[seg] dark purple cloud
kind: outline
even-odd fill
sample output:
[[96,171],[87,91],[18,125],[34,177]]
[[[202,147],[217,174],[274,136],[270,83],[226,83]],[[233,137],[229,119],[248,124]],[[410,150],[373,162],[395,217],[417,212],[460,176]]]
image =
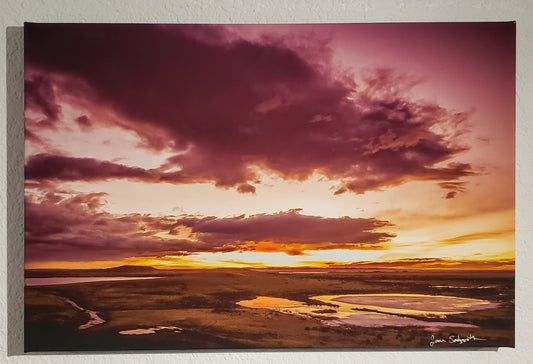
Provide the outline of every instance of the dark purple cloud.
[[[163,182],[175,184],[179,184],[197,182],[206,182],[199,176],[186,176],[182,171],[172,172],[164,172],[165,168],[153,169],[145,169],[138,167],[133,167],[111,162],[99,160],[92,158],[79,158],[42,153],[29,157],[25,166],[25,177],[26,181],[44,182],[57,181],[93,181],[115,179],[123,179],[153,183],[158,183]],[[255,187],[247,184],[238,185],[237,191],[241,193],[255,193]]]
[[114,215],[101,210],[106,194],[102,193],[79,194],[73,197],[65,197],[65,193],[49,192],[40,198],[25,197],[25,236],[27,261],[42,261],[65,260],[69,261],[117,259],[136,256],[188,255],[197,252],[262,251],[278,251],[293,255],[303,254],[307,251],[329,249],[381,249],[393,235],[375,230],[390,225],[385,221],[373,219],[331,218],[303,215],[296,210],[274,214],[265,214],[224,218],[188,216],[169,216],[159,217],[138,214]]
[[237,191],[240,193],[254,193],[256,192],[256,188],[254,186],[247,183],[244,183],[237,186]]
[[138,180],[156,180],[158,176],[157,172],[135,167],[130,167],[105,161],[101,161],[90,158],[74,158],[57,155],[43,154],[37,154],[29,158],[25,167],[25,178],[29,180],[47,180],[51,179],[67,181],[82,180],[90,181],[95,180],[102,180],[114,178],[126,178]]
[[86,115],[82,115],[78,117],[75,120],[82,130],[86,130],[90,129],[92,125],[90,120]]
[[[74,197],[66,197],[53,193],[49,193],[44,198],[37,200],[27,197],[25,201],[25,237],[26,261],[78,261],[118,259],[135,256],[183,255],[193,243],[182,239],[165,239],[155,235],[163,230],[156,227],[169,228],[176,223],[167,219],[135,214],[120,216],[110,214],[100,209],[106,193],[79,194]],[[210,249],[207,245],[199,243],[194,246],[201,251]]]
[[35,143],[42,143],[42,141],[40,137],[39,137],[33,132],[27,128],[25,128],[25,139],[28,140],[29,140]]
[[40,122],[41,124],[47,126],[53,126],[58,119],[60,112],[60,108],[56,101],[55,92],[51,80],[47,77],[41,74],[39,75],[27,76],[24,83],[25,103],[25,107],[36,111],[40,113],[45,117]]
[[206,217],[202,218],[192,218],[180,221],[180,223],[191,228],[193,232],[203,241],[238,245],[248,242],[256,242],[267,241],[279,244],[304,244],[309,247],[315,245],[318,249],[323,244],[329,248],[333,245],[337,248],[359,248],[365,245],[371,249],[374,245],[378,245],[390,239],[393,235],[386,233],[379,233],[374,230],[378,228],[389,226],[388,222],[375,219],[353,218],[348,217],[334,218],[328,218],[317,216],[302,215],[298,210],[292,210],[273,214],[264,214],[223,218]]
[[[342,184],[336,193],[347,191],[358,193],[400,184],[410,180],[453,181],[473,173],[470,164],[449,164],[450,160],[465,149],[451,141],[467,115],[450,112],[442,107],[412,102],[399,91],[413,83],[385,69],[370,73],[361,85],[346,81],[350,76],[333,70],[329,64],[304,57],[279,39],[251,42],[230,37],[221,28],[189,26],[30,24],[25,27],[25,69],[51,76],[61,74],[62,82],[58,84],[62,94],[84,98],[94,104],[110,108],[129,122],[120,126],[137,131],[146,148],[161,149],[171,147],[177,154],[168,160],[168,167],[178,166],[189,181],[210,180],[223,187],[234,186],[242,193],[253,192],[252,184],[258,182],[257,167],[285,178],[302,180],[317,172]],[[85,82],[91,91],[85,93],[72,82],[64,82],[68,78]],[[436,133],[432,127],[437,124],[448,127],[450,132]]]

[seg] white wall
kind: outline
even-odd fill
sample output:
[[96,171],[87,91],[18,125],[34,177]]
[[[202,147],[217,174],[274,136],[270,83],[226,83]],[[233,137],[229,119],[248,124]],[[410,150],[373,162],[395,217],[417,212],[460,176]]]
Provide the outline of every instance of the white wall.
[[[251,363],[323,363],[368,362],[406,363],[417,362],[446,363],[450,362],[519,363],[533,362],[529,355],[533,354],[529,343],[533,330],[529,327],[533,295],[531,254],[529,239],[533,238],[532,209],[533,195],[529,190],[532,180],[532,164],[529,157],[533,151],[532,145],[533,57],[533,1],[527,0],[352,0],[328,1],[324,0],[262,1],[199,0],[195,1],[164,0],[0,0],[0,51],[0,82],[1,86],[0,119],[0,181],[2,188],[0,195],[0,266],[6,278],[0,280],[0,333],[1,363],[143,363],[148,362],[167,363]],[[47,22],[118,22],[167,23],[243,23],[445,21],[502,21],[517,20],[517,177],[516,181],[517,203],[516,234],[517,258],[516,320],[517,326],[516,349],[461,351],[414,350],[408,351],[276,351],[156,353],[146,354],[22,355],[23,273],[23,211],[23,184],[22,27],[24,21]]]

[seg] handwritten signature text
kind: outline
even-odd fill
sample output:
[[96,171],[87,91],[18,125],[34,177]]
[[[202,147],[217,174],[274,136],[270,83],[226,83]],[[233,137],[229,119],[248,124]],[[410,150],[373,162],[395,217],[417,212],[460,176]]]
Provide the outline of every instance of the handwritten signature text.
[[471,334],[464,338],[461,338],[460,335],[451,335],[446,339],[441,339],[437,338],[436,339],[434,335],[431,335],[429,346],[432,347],[436,344],[443,343],[457,344],[461,345],[468,342],[473,341],[486,341],[487,339],[477,337]]

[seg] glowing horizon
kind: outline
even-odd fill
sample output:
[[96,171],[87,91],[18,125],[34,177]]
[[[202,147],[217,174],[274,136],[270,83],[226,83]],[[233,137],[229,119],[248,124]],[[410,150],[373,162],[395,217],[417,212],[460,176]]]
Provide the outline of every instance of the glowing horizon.
[[236,261],[232,263],[228,261],[199,264],[184,265],[182,261],[178,259],[173,262],[171,258],[166,257],[160,258],[154,257],[152,258],[140,258],[134,261],[128,259],[121,261],[61,262],[52,261],[31,263],[26,264],[25,269],[30,270],[53,269],[63,269],[70,270],[77,269],[86,270],[115,268],[125,266],[149,267],[164,270],[187,269],[214,269],[221,268],[244,269],[322,269],[326,270],[337,269],[380,269],[403,270],[504,270],[515,271],[515,259],[467,261],[441,261],[433,259],[416,259],[409,261],[353,262],[349,264],[327,265],[323,262],[317,262],[313,264],[299,265],[266,265],[262,262],[250,263]]

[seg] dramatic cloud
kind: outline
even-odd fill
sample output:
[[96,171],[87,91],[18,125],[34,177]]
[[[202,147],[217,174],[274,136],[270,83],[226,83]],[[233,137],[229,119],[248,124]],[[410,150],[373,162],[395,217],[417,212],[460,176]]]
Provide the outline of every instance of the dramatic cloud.
[[344,249],[380,249],[393,235],[375,230],[389,226],[387,222],[374,219],[330,218],[302,215],[296,210],[269,215],[267,214],[226,218],[185,216],[173,216],[159,217],[138,214],[114,215],[102,210],[106,193],[79,194],[71,198],[66,192],[49,192],[40,197],[27,197],[25,204],[25,235],[27,259],[31,261],[54,260],[71,260],[112,259],[136,256],[181,256],[197,252],[262,251],[276,251],[294,255],[305,254],[305,250]]
[[28,180],[45,180],[52,179],[65,181],[82,180],[90,181],[93,180],[117,178],[125,178],[137,180],[154,180],[158,178],[158,172],[135,167],[130,167],[105,161],[101,161],[90,158],[73,158],[56,155],[43,154],[39,154],[30,157],[27,162],[25,168],[25,178]]
[[[25,177],[26,181],[91,181],[117,179],[125,179],[153,183],[158,183],[163,182],[177,184],[208,181],[208,179],[203,180],[198,176],[186,176],[182,171],[169,172],[165,172],[165,167],[157,169],[145,169],[138,167],[132,167],[116,163],[89,158],[78,158],[42,153],[29,157],[25,167]],[[248,184],[242,184],[238,186],[237,191],[241,193],[255,193],[255,187]]]
[[299,255],[306,250],[341,249],[378,249],[394,235],[374,231],[378,228],[389,226],[388,222],[374,219],[368,219],[344,217],[340,218],[327,218],[316,216],[301,215],[298,210],[291,210],[274,214],[264,214],[226,218],[220,218],[208,217],[199,219],[195,218],[181,220],[180,223],[190,228],[192,232],[199,239],[208,243],[224,244],[226,248],[232,247],[236,250],[274,251],[283,251],[289,254]]
[[[136,214],[117,216],[104,212],[100,208],[103,203],[104,193],[92,194],[79,194],[74,197],[66,197],[61,194],[49,193],[39,200],[27,197],[25,201],[25,238],[26,260],[31,261],[78,261],[116,259],[134,256],[157,255],[183,255],[183,251],[192,243],[188,240],[176,239],[166,239],[156,235],[162,231],[156,227],[167,227],[173,225],[174,221],[169,222],[164,218],[157,218]],[[195,245],[198,249],[202,249],[201,242]],[[205,245],[204,250],[209,249]]]
[[[164,168],[179,168],[177,176],[158,171],[157,178],[173,181],[187,176],[187,181],[212,181],[219,187],[235,186],[240,193],[254,193],[258,179],[257,170],[263,170],[288,179],[304,180],[315,172],[337,182],[337,194],[348,191],[359,193],[401,184],[411,180],[453,181],[474,173],[470,164],[451,162],[464,148],[452,140],[463,131],[466,114],[451,112],[439,106],[413,102],[405,95],[414,82],[385,69],[370,73],[357,86],[349,74],[334,69],[328,61],[309,58],[314,52],[298,52],[281,39],[266,38],[255,42],[243,40],[216,27],[132,25],[60,25],[30,24],[25,27],[25,57],[27,74],[42,76],[28,80],[29,109],[43,114],[53,121],[58,116],[59,101],[42,96],[52,87],[43,80],[55,79],[56,97],[83,100],[84,105],[110,109],[124,120],[120,126],[136,132],[146,148],[157,150],[169,148],[176,152]],[[155,172],[121,168],[100,162],[103,172],[94,171],[97,162],[86,162],[93,165],[77,171],[80,179],[133,178],[149,180]],[[50,178],[52,172],[30,174],[31,178]],[[89,120],[78,118],[76,122],[82,127],[89,125]],[[65,176],[66,167],[54,178],[71,180]]]

